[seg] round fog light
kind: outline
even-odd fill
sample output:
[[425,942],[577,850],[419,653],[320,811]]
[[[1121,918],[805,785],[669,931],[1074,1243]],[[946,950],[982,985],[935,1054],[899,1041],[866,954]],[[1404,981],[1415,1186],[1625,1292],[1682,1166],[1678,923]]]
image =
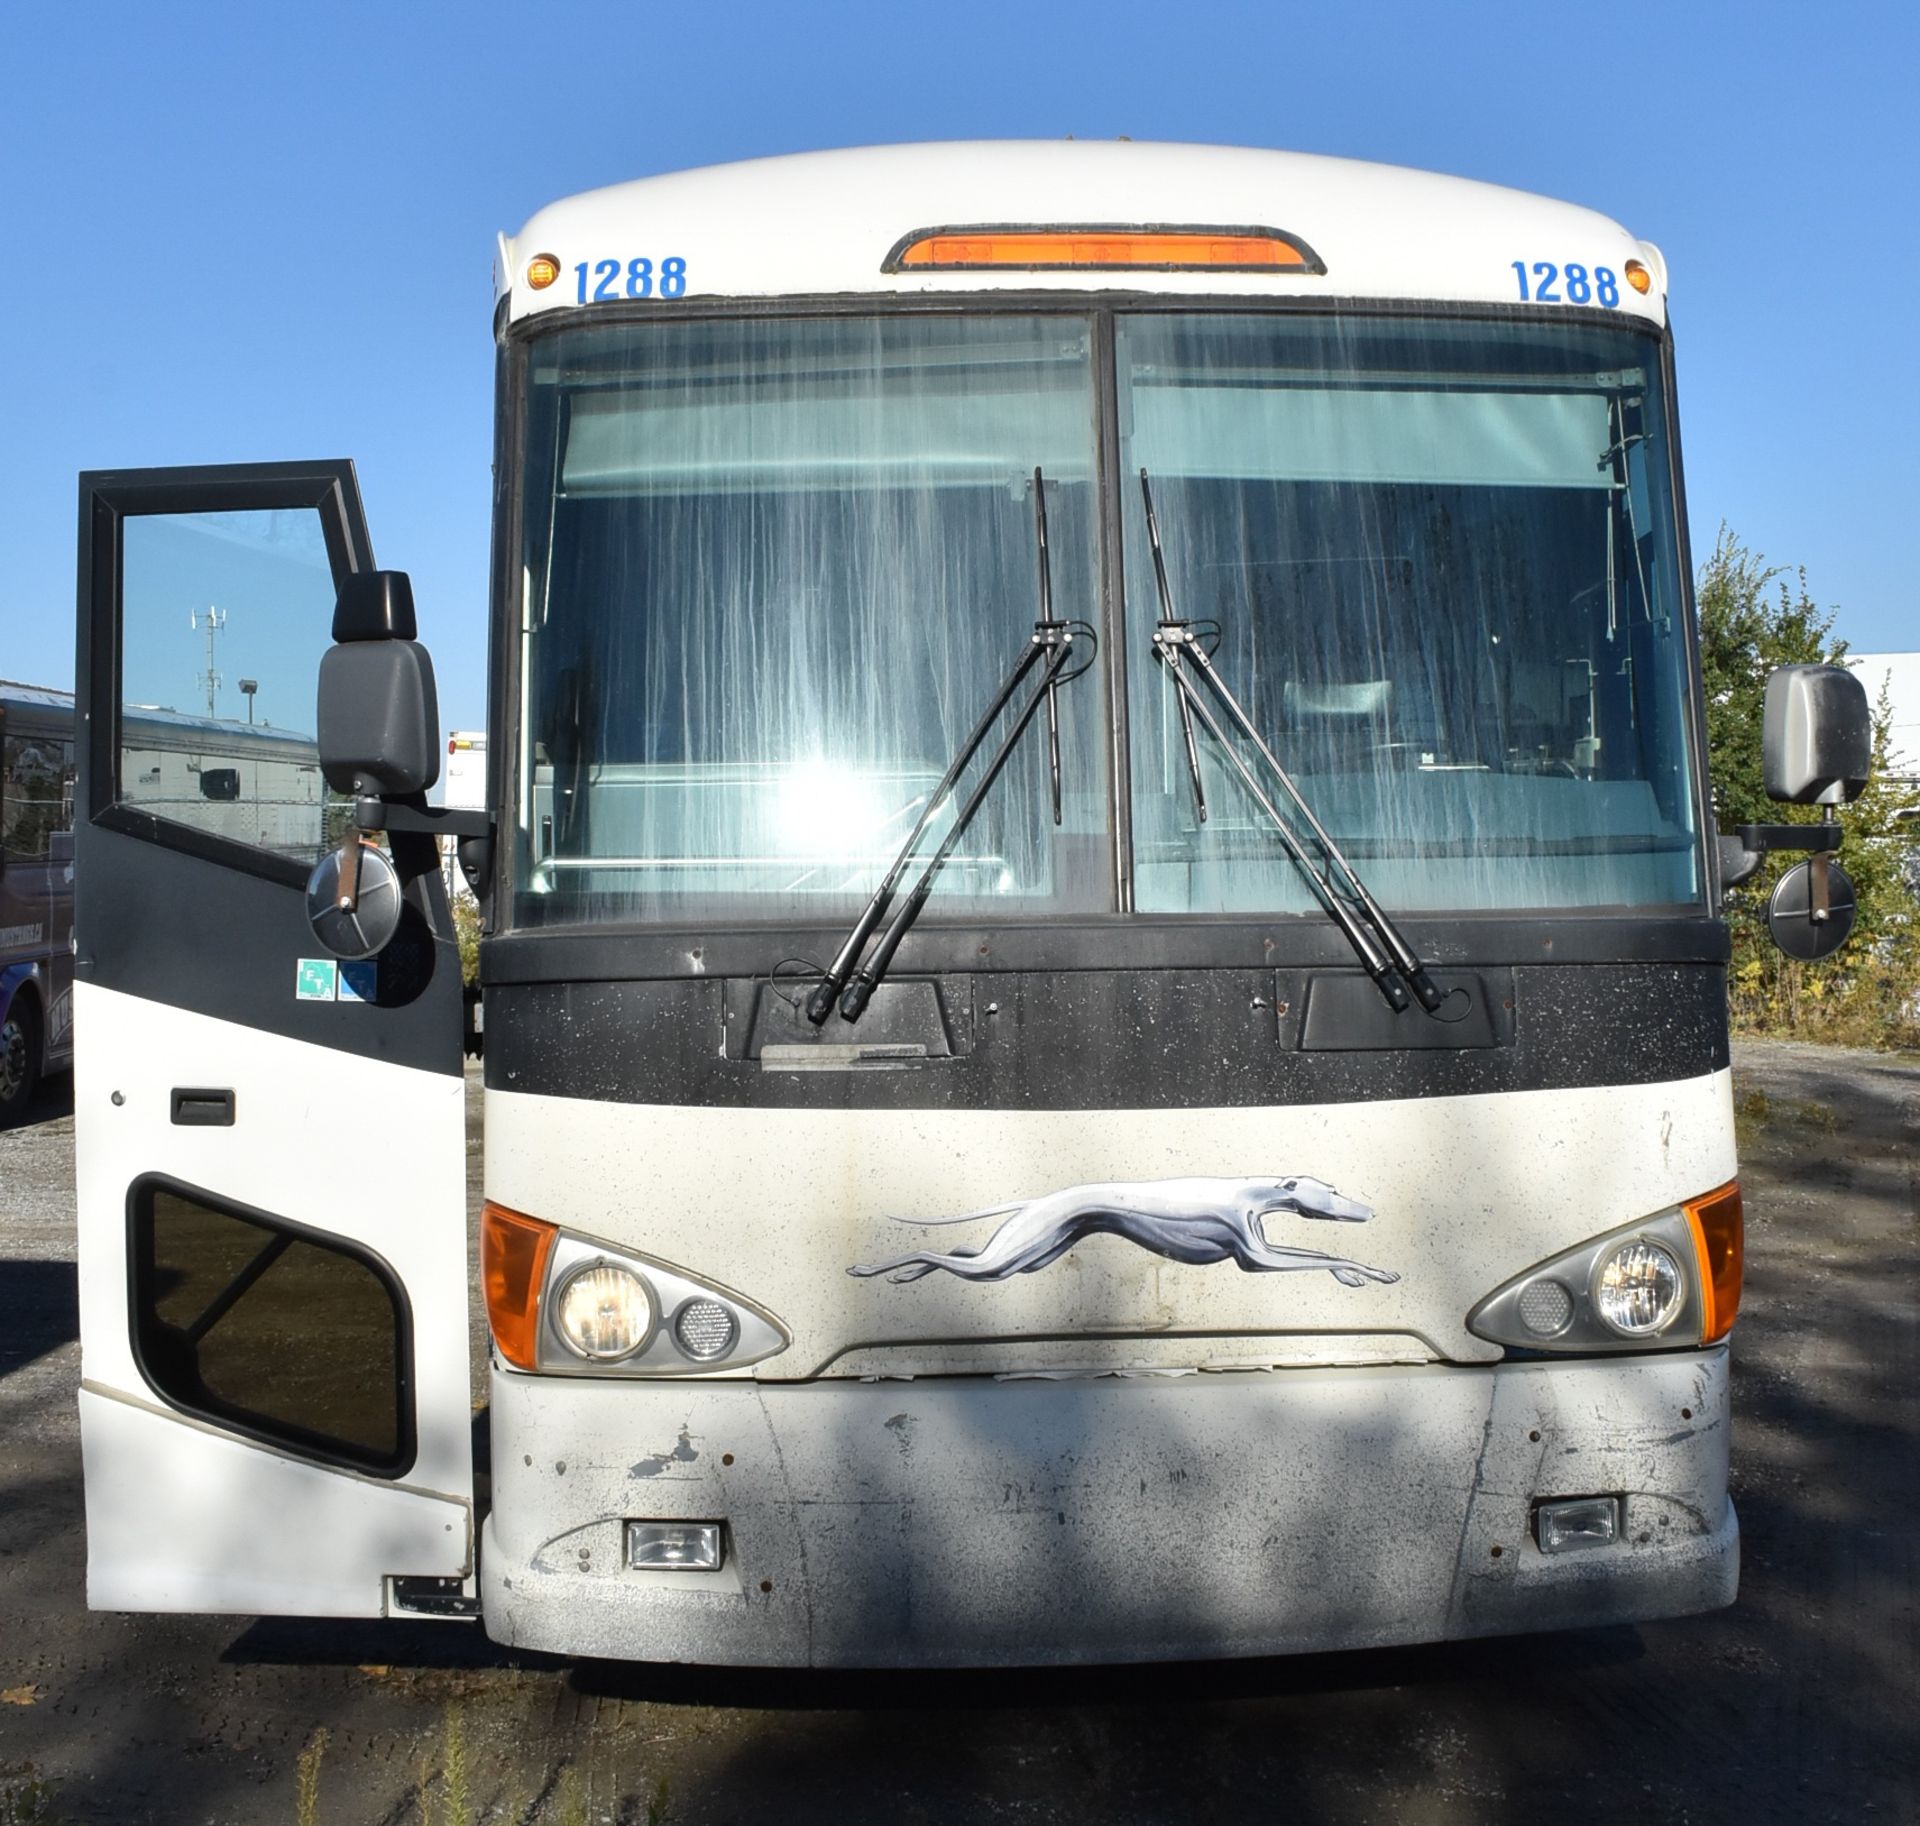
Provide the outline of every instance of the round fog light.
[[1685,1299],[1686,1283],[1677,1259],[1661,1245],[1640,1237],[1618,1247],[1606,1257],[1595,1285],[1595,1306],[1608,1326],[1627,1337],[1647,1337],[1663,1331],[1676,1317]]
[[674,1341],[685,1355],[697,1361],[712,1361],[724,1356],[733,1349],[739,1334],[738,1324],[732,1312],[720,1302],[709,1298],[692,1298],[679,1308],[673,1319]]
[[576,1270],[560,1287],[554,1303],[555,1324],[566,1345],[579,1356],[593,1361],[612,1362],[634,1355],[649,1342],[656,1326],[652,1294],[642,1277],[625,1268],[599,1261]]

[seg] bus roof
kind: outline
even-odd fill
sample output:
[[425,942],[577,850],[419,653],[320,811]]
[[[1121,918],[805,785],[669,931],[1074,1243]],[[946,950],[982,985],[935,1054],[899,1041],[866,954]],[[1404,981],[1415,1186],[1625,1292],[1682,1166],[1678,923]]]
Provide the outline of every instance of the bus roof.
[[0,701],[11,705],[71,711],[74,703],[73,694],[69,691],[0,678]]
[[[142,746],[206,747],[223,753],[274,748],[301,760],[313,760],[317,753],[314,734],[293,729],[180,712],[169,706],[131,704],[123,706],[121,720],[129,736],[137,734]],[[0,679],[0,705],[15,713],[26,712],[15,721],[18,729],[42,725],[64,729],[71,727],[76,706],[73,692]]]
[[[1593,275],[1607,268],[1619,313],[1657,323],[1665,320],[1666,266],[1657,249],[1595,211],[1484,183],[1366,162],[1280,151],[1130,142],[981,141],[838,150],[751,161],[638,179],[558,201],[535,214],[517,236],[501,236],[494,280],[512,321],[594,299],[752,298],[851,294],[918,297],[989,289],[1536,304],[1544,311],[1605,300]],[[884,270],[908,242],[930,230],[1266,228],[1291,239],[1321,271],[1093,269]],[[528,265],[544,254],[558,271],[543,289],[529,284]],[[1647,268],[1651,286],[1643,297],[1623,277],[1630,259]],[[1568,287],[1569,267],[1587,275]]]

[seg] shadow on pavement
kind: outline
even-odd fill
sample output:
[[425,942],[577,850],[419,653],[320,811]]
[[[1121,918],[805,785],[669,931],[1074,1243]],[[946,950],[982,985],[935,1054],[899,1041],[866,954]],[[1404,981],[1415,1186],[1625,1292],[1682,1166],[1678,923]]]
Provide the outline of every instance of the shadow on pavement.
[[0,1378],[79,1336],[76,1268],[71,1261],[11,1260],[0,1266]]
[[69,1071],[41,1080],[25,1110],[15,1119],[0,1118],[0,1131],[23,1129],[42,1123],[71,1117],[74,1112],[73,1076]]
[[1565,1679],[1632,1664],[1646,1653],[1637,1629],[1623,1628],[1413,1647],[1233,1661],[1052,1668],[937,1670],[758,1669],[578,1660],[496,1645],[473,1623],[261,1619],[230,1643],[221,1660],[243,1666],[353,1667],[370,1663],[422,1672],[514,1667],[562,1672],[578,1694],[643,1704],[776,1711],[990,1711],[1071,1703],[1124,1706],[1163,1703],[1169,1690],[1192,1702],[1271,1698],[1485,1680]]

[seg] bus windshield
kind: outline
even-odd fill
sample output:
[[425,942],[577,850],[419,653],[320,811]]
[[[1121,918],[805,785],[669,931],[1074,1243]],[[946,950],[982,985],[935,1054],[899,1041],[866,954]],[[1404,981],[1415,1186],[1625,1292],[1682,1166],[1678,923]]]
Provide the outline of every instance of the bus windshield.
[[[1055,614],[1103,626],[1101,603],[1119,604],[1118,654],[1062,695],[1063,817],[1054,824],[1044,742],[1020,750],[948,864],[926,917],[1111,912],[1119,905],[1113,830],[1129,831],[1132,905],[1143,914],[1311,913],[1316,903],[1222,754],[1202,753],[1209,817],[1199,819],[1174,699],[1151,655],[1158,605],[1136,477],[1151,472],[1177,613],[1204,625],[1216,665],[1382,905],[1397,912],[1699,906],[1702,900],[1685,625],[1659,344],[1589,318],[1530,320],[1140,309],[1113,314],[1113,371],[1096,374],[1093,312],[851,315],[572,324],[526,344],[521,419],[523,628],[514,923],[720,918],[837,923],[864,903],[1039,613],[1031,476],[1046,472]],[[1126,678],[1127,805],[1115,806],[1110,676]],[[1098,396],[1111,390],[1118,462],[1100,463]],[[1118,523],[1122,576],[1103,571],[1102,526]]]
[[[1689,737],[1687,656],[1657,345],[1630,333],[1588,325],[1182,313],[1122,318],[1118,338],[1122,474],[1151,473],[1176,611],[1206,627],[1214,663],[1375,896],[1393,911],[1696,903],[1700,897]],[[1223,756],[1201,753],[1210,816],[1199,820],[1175,699],[1146,657],[1160,612],[1139,488],[1121,491],[1126,543],[1135,904],[1141,911],[1308,911],[1315,903]]]
[[[864,902],[1025,642],[1040,611],[1032,475],[1045,470],[1055,614],[1095,622],[1094,392],[1088,323],[1080,317],[894,317],[596,325],[569,330],[533,346],[526,421],[525,681],[516,913],[521,924],[694,913],[755,919],[843,917]],[[1020,748],[943,871],[935,910],[1104,911],[1113,901],[1102,684],[1094,673],[1061,694],[1062,821],[1054,822],[1045,742]],[[929,848],[946,833],[951,804],[928,827]]]

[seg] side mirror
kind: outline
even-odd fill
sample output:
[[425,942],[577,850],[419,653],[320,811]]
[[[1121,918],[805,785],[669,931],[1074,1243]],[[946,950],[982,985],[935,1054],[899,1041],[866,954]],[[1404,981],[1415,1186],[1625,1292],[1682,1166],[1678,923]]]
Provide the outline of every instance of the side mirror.
[[1777,668],[1768,679],[1763,723],[1763,776],[1766,793],[1778,802],[1830,806],[1852,801],[1863,791],[1871,768],[1873,739],[1872,715],[1864,687],[1852,672],[1842,667],[1801,665]]
[[[440,746],[437,698],[430,656],[418,642],[410,582],[404,572],[354,574],[343,583],[336,601],[332,647],[321,657],[316,722],[320,767],[327,785],[360,801],[418,802],[438,777]],[[319,944],[336,956],[357,960],[377,955],[392,940],[402,918],[403,894],[394,864],[351,828],[338,851],[323,857],[308,881],[308,918]]]
[[333,623],[334,646],[321,658],[316,734],[322,773],[329,786],[358,798],[403,798],[424,793],[438,779],[441,747],[437,698],[430,655],[418,642],[410,583],[404,572],[371,572],[349,577],[340,590]]

